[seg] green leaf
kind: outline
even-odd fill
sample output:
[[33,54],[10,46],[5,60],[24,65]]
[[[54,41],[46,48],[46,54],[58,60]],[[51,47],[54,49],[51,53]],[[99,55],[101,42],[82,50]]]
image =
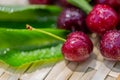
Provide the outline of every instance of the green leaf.
[[75,6],[79,7],[81,9],[87,14],[92,10],[92,6],[85,0],[67,0],[67,1]]
[[18,5],[12,6],[13,5],[9,6],[5,6],[1,5],[0,7],[0,11],[3,12],[11,13],[24,11],[27,10],[35,10],[36,9],[47,10],[51,12],[59,12],[60,11],[60,7],[51,5],[33,5],[19,6],[20,5],[16,6]]
[[30,63],[38,61],[41,63],[45,63],[43,62],[48,63],[52,63],[62,59],[62,56],[60,48],[61,50],[61,44],[59,45],[50,47],[38,49],[37,50],[23,51],[9,50],[3,52],[5,53],[0,53],[0,60],[1,60],[6,63],[12,66],[21,66],[21,65]]
[[2,28],[6,28],[19,29],[24,29],[26,24],[29,24],[35,27],[36,28],[56,28],[56,17],[52,17],[55,19],[52,19],[52,20],[47,17],[47,20],[42,19],[44,20],[34,21],[0,21],[0,27]]
[[31,5],[27,6],[0,6],[0,27],[5,28],[11,28],[20,29],[24,29],[24,25],[29,24],[36,27],[37,28],[56,28],[56,23],[57,17],[61,10],[61,8],[56,6],[42,5]]
[[[31,31],[24,29],[16,29],[19,28],[23,28],[22,26],[26,25],[24,24],[29,24],[33,26],[42,26],[42,28],[49,27],[53,27],[53,25],[56,25],[56,20],[58,15],[61,10],[61,8],[54,6],[38,5],[35,5],[31,6],[0,6],[0,16],[1,14],[0,21],[0,27],[1,25],[0,32],[0,60],[12,66],[19,66],[25,64],[34,62],[39,61],[42,63],[45,62],[53,62],[58,60],[62,58],[61,52],[60,47],[61,49],[61,45],[58,45],[59,44],[62,42],[58,39],[49,35],[36,31]],[[47,29],[40,29],[41,31],[53,34],[61,38],[65,38],[66,36],[69,32],[64,30],[54,29],[51,28]],[[15,29],[7,29],[9,28],[17,28]],[[58,46],[56,46],[57,44]],[[16,26],[13,26],[14,25]]]
[[45,18],[46,16],[46,18],[50,17],[52,20],[52,17],[58,15],[61,10],[62,9],[56,6],[42,5],[30,5],[28,6],[0,6],[0,17],[1,15],[0,20],[3,21],[7,21],[5,20],[10,21],[31,21],[38,20],[42,18],[43,20],[43,16]]
[[[56,44],[60,43],[61,41],[55,38],[43,33],[35,31],[31,31],[24,29],[0,29],[0,47],[1,51],[3,49],[10,48],[26,50],[31,49],[43,47]],[[42,30],[53,34],[62,38],[65,38],[66,36],[69,32],[64,30],[52,29],[40,29]]]

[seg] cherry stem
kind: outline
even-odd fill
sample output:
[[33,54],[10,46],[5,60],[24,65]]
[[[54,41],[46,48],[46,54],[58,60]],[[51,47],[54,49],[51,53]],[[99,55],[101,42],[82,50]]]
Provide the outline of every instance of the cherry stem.
[[67,0],[69,3],[74,5],[75,6],[79,7],[81,9],[87,14],[92,10],[92,6],[85,0]]
[[66,40],[65,39],[55,35],[56,34],[53,34],[49,32],[47,32],[43,30],[34,28],[31,26],[27,24],[26,27],[28,30],[32,30],[35,31],[46,34],[59,40],[65,42]]

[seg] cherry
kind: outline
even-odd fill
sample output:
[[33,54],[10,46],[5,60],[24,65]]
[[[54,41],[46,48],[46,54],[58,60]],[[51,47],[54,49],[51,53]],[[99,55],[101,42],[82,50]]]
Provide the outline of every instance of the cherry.
[[106,59],[111,60],[120,60],[120,31],[114,30],[110,31],[109,31],[105,33],[100,42],[100,49],[101,53]]
[[72,7],[70,8],[66,8],[63,10],[58,18],[57,23],[58,28],[63,29],[74,31],[85,31],[86,29],[85,21],[86,15],[85,16],[84,12],[77,8]]
[[91,31],[100,34],[98,35],[103,35],[106,31],[111,30],[115,28],[118,22],[118,16],[116,12],[109,6],[107,5],[99,4],[95,6],[94,7],[90,13],[88,15],[86,19],[86,23],[88,27]]
[[52,2],[52,0],[29,0],[30,4],[51,4]]
[[63,45],[62,48],[62,52],[66,60],[73,61],[83,61],[87,59],[90,55],[90,53],[91,53],[93,49],[93,45],[91,41],[87,35],[82,32],[73,32],[69,34],[66,41]]
[[117,9],[120,8],[120,0],[93,0],[96,2],[94,3],[101,4],[106,4],[111,6],[112,7]]

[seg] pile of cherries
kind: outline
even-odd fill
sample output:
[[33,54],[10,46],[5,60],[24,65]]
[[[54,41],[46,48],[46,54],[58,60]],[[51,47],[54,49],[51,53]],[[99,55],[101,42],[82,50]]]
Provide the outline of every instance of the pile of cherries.
[[[63,10],[58,17],[57,26],[59,27],[57,28],[69,30],[72,32],[67,36],[66,40],[63,45],[61,50],[65,58],[66,59],[70,61],[83,61],[87,59],[90,55],[93,49],[93,44],[92,42],[87,35],[87,32],[90,31],[99,35],[100,37],[100,42],[99,40],[101,54],[102,54],[104,58],[108,60],[112,60],[119,61],[120,59],[120,31],[118,30],[120,25],[120,0],[93,0],[93,7],[91,11],[87,14],[84,13],[81,9],[74,6],[67,2],[67,0],[56,0],[56,3],[57,3],[63,7],[65,8]],[[55,0],[29,0],[31,4],[53,4],[54,1],[55,3]]]

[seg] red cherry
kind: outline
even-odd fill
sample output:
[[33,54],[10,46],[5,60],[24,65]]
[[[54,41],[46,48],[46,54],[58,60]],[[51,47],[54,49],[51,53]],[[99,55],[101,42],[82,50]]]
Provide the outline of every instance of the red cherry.
[[72,38],[76,38],[80,39],[85,42],[89,44],[92,52],[93,45],[91,41],[87,35],[82,32],[78,31],[80,32],[77,31],[72,33],[71,32],[68,36],[67,34],[67,39]]
[[120,31],[114,30],[113,31],[109,31],[105,33],[100,42],[100,49],[101,53],[106,59],[111,60],[120,60]]
[[[63,45],[62,48],[62,52],[65,58],[66,59],[70,61],[83,61],[87,59],[90,55],[91,51],[92,53],[93,45],[91,41],[88,37],[87,35],[82,32],[74,32],[70,34],[66,41]],[[78,37],[75,36],[78,35]]]
[[101,35],[105,33],[106,31],[111,30],[115,28],[118,22],[118,15],[117,14],[110,6],[106,5],[105,5],[100,4],[96,5],[88,15],[86,21],[86,23],[89,29],[93,32],[97,33]]

